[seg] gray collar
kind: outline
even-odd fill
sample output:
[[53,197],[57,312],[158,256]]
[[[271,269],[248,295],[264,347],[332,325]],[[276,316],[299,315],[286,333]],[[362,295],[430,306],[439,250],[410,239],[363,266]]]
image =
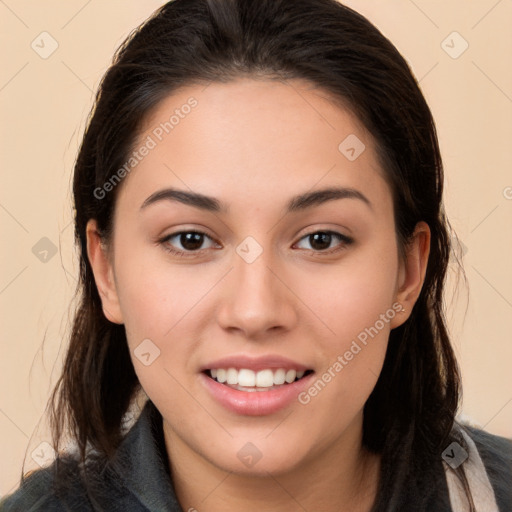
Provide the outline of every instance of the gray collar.
[[112,481],[117,480],[126,490],[144,506],[149,510],[163,512],[183,512],[176,497],[168,467],[169,467],[163,436],[162,416],[152,402],[148,400],[136,422],[124,438],[112,460],[106,465],[106,472],[112,476]]

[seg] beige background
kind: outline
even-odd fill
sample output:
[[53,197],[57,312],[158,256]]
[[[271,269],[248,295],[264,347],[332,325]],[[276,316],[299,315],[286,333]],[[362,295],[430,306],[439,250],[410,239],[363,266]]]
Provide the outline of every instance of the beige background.
[[[59,373],[61,357],[65,351],[71,299],[75,284],[76,266],[71,225],[70,180],[73,162],[93,94],[116,48],[129,32],[163,2],[154,0],[80,0],[56,1],[0,0],[2,64],[0,69],[1,153],[0,221],[2,248],[0,280],[0,303],[2,318],[2,339],[0,361],[0,496],[9,492],[17,483],[25,454],[27,469],[37,467],[31,453],[41,453],[40,443],[49,440],[42,418],[48,394]],[[512,342],[512,122],[512,31],[512,0],[482,0],[469,2],[465,0],[351,0],[346,3],[368,17],[389,37],[410,63],[436,119],[446,172],[446,207],[449,216],[464,245],[464,261],[470,293],[462,282],[458,293],[448,297],[451,332],[463,371],[464,387],[463,415],[489,432],[512,437]],[[49,51],[52,42],[45,30],[58,44],[57,50],[45,60],[37,52]],[[469,46],[464,53],[453,59],[465,47],[465,40]]]

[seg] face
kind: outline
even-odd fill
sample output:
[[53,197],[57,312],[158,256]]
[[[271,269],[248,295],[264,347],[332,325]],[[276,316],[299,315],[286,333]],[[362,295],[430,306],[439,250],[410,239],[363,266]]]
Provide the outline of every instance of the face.
[[343,444],[357,445],[361,438],[362,409],[381,372],[390,330],[404,322],[413,304],[422,284],[426,242],[411,245],[408,263],[399,260],[391,192],[378,163],[373,140],[355,116],[328,100],[327,94],[298,79],[287,83],[241,79],[227,83],[185,87],[167,98],[150,115],[135,147],[137,163],[121,183],[115,210],[114,231],[108,252],[103,253],[95,237],[93,220],[88,229],[89,253],[106,315],[111,321],[124,324],[135,370],[145,391],[163,415],[166,440],[178,450],[188,451],[206,463],[236,473],[284,473],[335,451]]

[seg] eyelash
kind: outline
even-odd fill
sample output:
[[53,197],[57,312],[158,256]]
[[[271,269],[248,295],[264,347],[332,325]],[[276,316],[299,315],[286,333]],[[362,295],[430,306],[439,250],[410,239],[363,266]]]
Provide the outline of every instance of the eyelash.
[[[213,240],[210,236],[203,232],[195,230],[189,230],[187,231],[181,231],[170,234],[158,240],[158,243],[162,245],[165,251],[176,256],[189,257],[193,257],[203,253],[206,249],[184,251],[182,250],[176,249],[169,245],[169,240],[183,234],[196,234],[204,236],[213,241]],[[332,235],[342,242],[341,244],[330,249],[322,250],[317,250],[311,249],[315,253],[319,255],[330,255],[338,252],[346,248],[346,247],[354,242],[352,238],[337,232],[329,230],[318,230],[307,234],[300,238],[298,242],[315,234],[322,233]],[[310,250],[310,249],[301,249],[304,250]]]

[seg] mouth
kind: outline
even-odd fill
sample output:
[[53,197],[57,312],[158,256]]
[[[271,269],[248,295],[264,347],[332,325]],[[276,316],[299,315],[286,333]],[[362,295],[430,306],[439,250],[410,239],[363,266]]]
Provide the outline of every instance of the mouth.
[[218,383],[233,389],[244,392],[268,392],[284,388],[307,377],[314,372],[310,369],[306,370],[277,368],[269,368],[256,371],[245,368],[236,369],[238,368],[217,368],[204,370],[203,373],[208,377]]
[[298,395],[311,384],[315,371],[310,367],[279,354],[267,354],[256,357],[245,354],[233,354],[229,356],[205,363],[200,369],[200,381],[211,398],[224,409],[237,415],[252,416],[262,416],[271,415],[292,406],[298,402]]

